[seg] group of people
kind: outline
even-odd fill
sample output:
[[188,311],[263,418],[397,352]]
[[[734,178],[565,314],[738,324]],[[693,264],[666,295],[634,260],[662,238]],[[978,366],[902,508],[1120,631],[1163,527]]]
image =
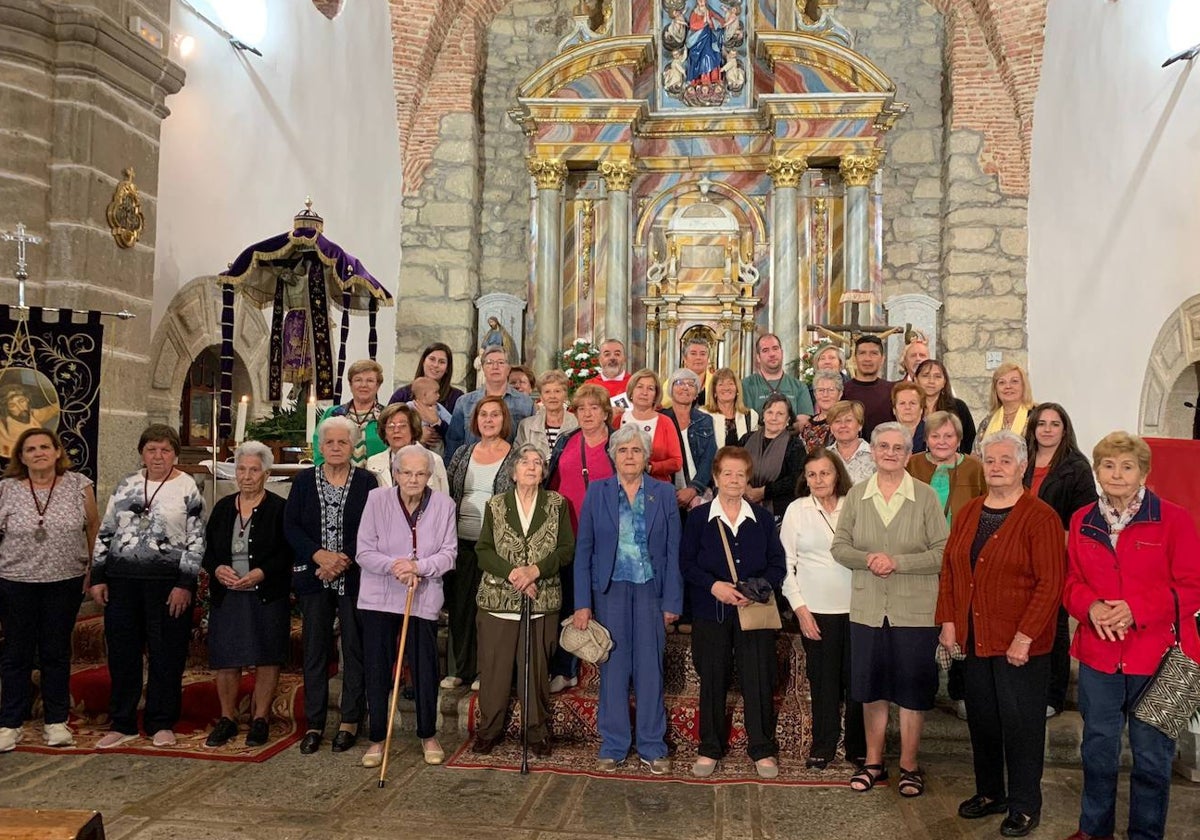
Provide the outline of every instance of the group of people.
[[[46,744],[68,744],[69,632],[83,592],[103,605],[112,687],[112,728],[98,746],[112,748],[137,738],[143,650],[150,654],[143,729],[159,747],[174,743],[197,575],[203,567],[213,590],[208,640],[222,711],[207,743],[216,748],[239,735],[235,703],[242,668],[257,669],[247,745],[266,743],[271,697],[285,659],[292,592],[302,614],[306,731],[299,751],[316,753],[325,739],[335,627],[344,670],[335,753],[368,736],[364,766],[381,764],[400,627],[407,621],[406,661],[425,762],[445,760],[436,733],[437,689],[469,686],[479,692],[475,752],[489,754],[504,736],[512,681],[530,686],[525,719],[534,756],[551,754],[550,695],[577,684],[579,661],[557,646],[560,624],[605,626],[614,645],[599,667],[598,770],[613,771],[634,753],[650,774],[668,773],[663,656],[668,631],[688,632],[700,685],[697,778],[711,776],[729,751],[726,697],[735,668],[744,702],[747,753],[759,778],[779,775],[775,711],[776,629],[793,615],[805,649],[812,708],[811,768],[824,769],[842,754],[855,767],[849,786],[863,793],[890,777],[883,753],[891,704],[899,706],[898,792],[915,798],[927,788],[918,754],[925,713],[934,708],[941,660],[971,732],[977,793],[958,808],[965,819],[1004,814],[1001,834],[1022,837],[1038,825],[1046,718],[1063,710],[1071,655],[1078,659],[1084,787],[1078,839],[1111,837],[1123,727],[1133,750],[1130,837],[1163,837],[1174,743],[1127,712],[1178,631],[1186,654],[1199,657],[1200,541],[1188,513],[1145,488],[1151,450],[1136,436],[1114,431],[1084,457],[1062,405],[1034,402],[1024,370],[1004,364],[994,372],[990,412],[976,424],[952,390],[948,370],[917,341],[906,346],[899,384],[882,380],[883,346],[873,334],[856,340],[851,373],[834,345],[817,353],[811,386],[784,372],[782,345],[768,333],[755,342],[756,372],[745,378],[710,365],[710,347],[699,339],[683,348],[683,366],[663,379],[649,368],[627,373],[622,343],[603,341],[598,374],[571,394],[562,372],[513,371],[502,346],[482,351],[482,387],[465,394],[452,386],[453,354],[443,343],[425,348],[412,383],[381,404],[382,369],[370,360],[350,366],[351,400],[328,411],[317,428],[317,465],[296,475],[286,502],[265,489],[271,449],[248,441],[234,453],[238,492],[219,501],[206,520],[196,484],[176,467],[180,439],[171,427],[151,425],[138,442],[143,467],[120,482],[100,518],[90,482],[71,471],[56,435],[40,428],[23,432],[0,490],[0,613],[7,639],[0,665],[0,752],[21,738],[35,660],[42,670]],[[447,669],[439,669],[437,634],[442,611],[448,619]]]

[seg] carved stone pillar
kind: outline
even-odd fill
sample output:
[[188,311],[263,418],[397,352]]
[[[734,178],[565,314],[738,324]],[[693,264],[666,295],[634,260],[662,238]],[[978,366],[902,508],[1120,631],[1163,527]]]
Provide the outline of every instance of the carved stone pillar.
[[561,159],[532,156],[527,159],[527,169],[537,184],[535,284],[535,310],[536,323],[532,361],[535,370],[542,371],[555,367],[554,360],[561,343],[562,306],[561,301],[561,211],[562,191],[567,173],[567,166]]
[[630,186],[636,171],[631,160],[602,161],[597,170],[606,183],[608,211],[607,263],[608,267],[603,336],[592,336],[595,341],[605,338],[618,339],[629,349],[628,329],[631,315],[629,308],[630,218]]
[[771,328],[779,337],[786,363],[799,358],[800,352],[800,322],[799,267],[797,245],[797,191],[807,166],[806,160],[773,157],[765,170],[773,182],[772,202],[773,208],[773,274],[771,288]]
[[845,187],[845,265],[846,293],[841,301],[852,305],[852,320],[857,321],[858,305],[871,301],[869,267],[869,232],[870,185],[879,164],[879,157],[872,155],[844,155],[840,161],[839,171]]

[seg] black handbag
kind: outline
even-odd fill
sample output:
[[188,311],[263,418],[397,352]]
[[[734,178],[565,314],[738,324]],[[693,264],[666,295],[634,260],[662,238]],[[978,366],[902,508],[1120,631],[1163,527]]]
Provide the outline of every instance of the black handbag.
[[1200,665],[1185,654],[1181,647],[1179,603],[1176,591],[1172,588],[1175,610],[1175,642],[1164,654],[1154,674],[1138,694],[1133,703],[1133,713],[1136,718],[1154,727],[1172,739],[1176,739],[1200,706]]

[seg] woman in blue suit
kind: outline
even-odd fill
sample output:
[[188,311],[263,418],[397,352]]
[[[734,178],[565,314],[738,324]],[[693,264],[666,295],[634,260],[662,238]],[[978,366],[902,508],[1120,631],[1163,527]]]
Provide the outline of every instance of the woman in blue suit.
[[631,681],[636,699],[636,745],[641,764],[653,775],[665,775],[671,767],[667,754],[663,662],[666,626],[676,620],[682,608],[682,581],[678,558],[681,530],[673,486],[646,474],[651,444],[649,436],[634,426],[624,426],[610,435],[609,450],[617,475],[590,483],[581,509],[575,556],[575,626],[582,630],[593,616],[610,631],[614,645],[608,660],[600,666],[600,695],[597,724],[602,738],[597,769],[611,773],[626,758],[632,741],[629,722],[629,688]]

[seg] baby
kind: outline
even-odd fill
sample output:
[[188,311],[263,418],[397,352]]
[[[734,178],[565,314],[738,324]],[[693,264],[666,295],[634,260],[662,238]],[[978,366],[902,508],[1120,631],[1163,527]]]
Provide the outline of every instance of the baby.
[[410,386],[413,396],[406,404],[420,415],[423,428],[422,443],[434,451],[441,451],[443,436],[452,418],[450,412],[438,402],[440,387],[438,382],[432,378],[422,376],[413,380]]

